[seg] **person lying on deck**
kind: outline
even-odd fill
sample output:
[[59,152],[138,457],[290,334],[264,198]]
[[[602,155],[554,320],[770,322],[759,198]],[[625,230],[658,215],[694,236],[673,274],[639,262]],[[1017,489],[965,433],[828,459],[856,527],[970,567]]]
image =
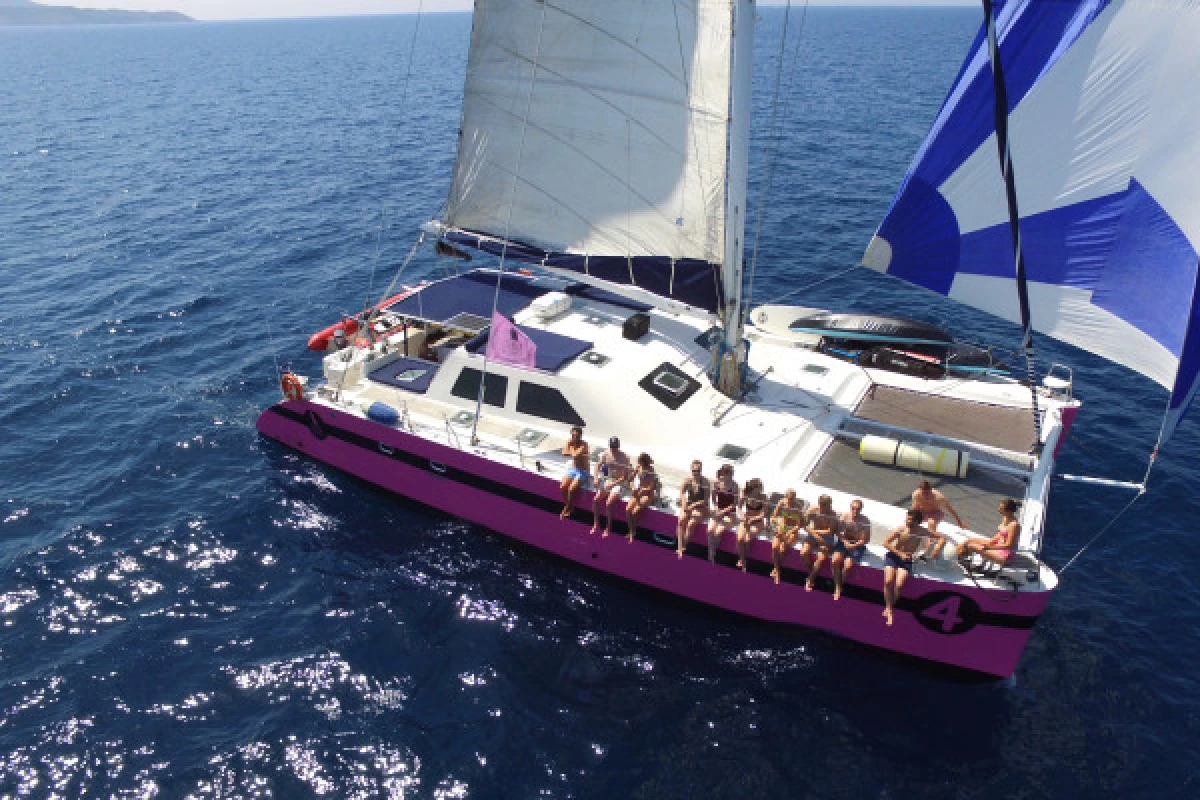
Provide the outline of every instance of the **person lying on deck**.
[[560,487],[564,502],[564,507],[560,515],[563,520],[570,517],[574,509],[575,495],[581,484],[588,480],[587,470],[589,465],[589,445],[582,437],[582,427],[576,426],[571,428],[571,437],[563,447],[562,454],[572,459],[572,466],[567,470]]
[[834,601],[840,598],[846,577],[854,566],[862,561],[871,533],[871,524],[869,518],[862,514],[863,503],[862,499],[854,499],[850,505],[850,511],[842,515],[840,521],[838,541],[835,545],[831,563],[831,570],[835,584]]
[[709,517],[710,483],[703,475],[702,461],[694,460],[691,464],[691,474],[689,480],[682,485],[679,503],[679,514],[676,534],[678,543],[677,552],[678,559],[683,557],[694,525],[706,523]]
[[597,489],[593,503],[594,521],[590,534],[598,533],[601,516],[608,515],[603,536],[607,538],[611,533],[616,507],[629,499],[629,484],[632,466],[628,455],[621,450],[619,438],[614,436],[609,439],[609,448],[602,453],[596,464],[594,478]]
[[1017,547],[1020,525],[1015,516],[1020,504],[1012,498],[1006,498],[1000,504],[998,510],[1002,516],[995,535],[989,539],[982,537],[972,537],[963,542],[958,549],[959,562],[964,562],[973,554],[978,554],[983,558],[994,563],[1003,565],[1010,560]]
[[715,555],[723,535],[738,525],[737,514],[739,502],[739,488],[733,477],[734,467],[730,464],[724,464],[718,470],[712,490],[713,513],[708,528],[708,562],[715,564]]
[[804,501],[797,499],[795,490],[789,488],[777,505],[772,518],[775,530],[775,534],[772,544],[773,569],[771,575],[776,584],[780,584],[783,556],[795,545],[804,522]]
[[637,463],[631,483],[631,490],[632,496],[627,506],[628,539],[631,544],[635,540],[637,528],[637,519],[646,508],[658,501],[661,485],[653,466],[653,460],[648,454],[643,452],[637,457]]

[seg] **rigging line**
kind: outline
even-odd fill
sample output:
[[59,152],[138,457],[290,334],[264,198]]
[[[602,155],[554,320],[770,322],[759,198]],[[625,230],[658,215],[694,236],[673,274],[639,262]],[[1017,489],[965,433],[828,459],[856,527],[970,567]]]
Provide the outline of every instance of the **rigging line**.
[[998,150],[1005,187],[1009,219],[1015,258],[1015,276],[1024,335],[1022,343],[1031,391],[1031,401],[1035,430],[1034,450],[1041,449],[1042,435],[1036,383],[1036,365],[1033,347],[1033,330],[1021,234],[1015,174],[1011,154],[1008,126],[1008,100],[992,0],[982,0],[985,17],[995,99],[995,126]]
[[1060,578],[1085,551],[1089,548],[1121,518],[1146,492],[1144,485],[1127,505],[1123,508],[1096,534],[1057,572]]
[[[268,313],[265,317],[266,327],[268,332],[268,336],[276,371],[276,375],[277,381],[282,381],[282,369],[278,357],[277,349],[273,338],[273,334],[270,321],[270,316]],[[281,390],[282,392],[282,383]]]
[[[424,0],[420,0],[417,12],[410,44],[405,76],[403,85],[400,105],[401,111],[401,124],[406,113],[407,105],[407,98],[411,81],[415,51],[422,16]],[[383,234],[385,226],[387,202],[386,198],[381,202],[379,227],[377,231],[375,252],[373,258],[366,296],[363,308],[365,314],[371,305],[376,270],[381,259]],[[391,137],[387,162],[389,175],[395,162],[397,149],[395,137]],[[387,297],[386,293],[381,300]]]
[[399,268],[381,297],[380,302],[391,296],[391,293],[395,286],[401,275],[413,259],[423,243],[426,235],[424,231],[422,231]]
[[[510,191],[505,224],[504,241],[501,252],[491,315],[489,322],[490,327],[497,313],[499,297],[511,231],[511,226],[517,181],[525,148],[528,122],[532,106],[532,100],[536,87],[540,50],[545,27],[547,4],[543,2],[532,64],[529,90],[527,94],[525,112]],[[484,348],[484,361],[477,396],[476,410],[472,425],[470,443],[475,446],[478,442],[477,432],[488,372],[489,362],[489,352],[495,331],[491,330],[489,334],[488,346]]]
[[[765,218],[765,212],[773,178],[776,157],[778,150],[780,93],[784,65],[787,53],[787,35],[790,22],[792,2],[788,0],[780,43],[780,49],[772,100],[771,118],[768,127],[768,144],[764,186],[760,194],[756,216],[754,239],[751,254],[747,296],[743,304],[741,321],[744,326],[753,301],[759,245]],[[790,97],[796,76],[809,4],[805,0],[798,31],[788,79],[787,97]]]
[[787,298],[814,288],[844,276],[857,269],[861,265],[855,264],[841,271],[825,277],[819,280],[783,294],[775,299],[776,304]]

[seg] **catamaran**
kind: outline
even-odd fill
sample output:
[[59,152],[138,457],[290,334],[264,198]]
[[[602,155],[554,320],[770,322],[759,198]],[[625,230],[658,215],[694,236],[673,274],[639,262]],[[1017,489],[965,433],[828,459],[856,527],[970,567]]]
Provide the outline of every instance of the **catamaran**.
[[[749,0],[476,0],[455,169],[444,209],[418,235],[452,260],[477,250],[491,265],[384,292],[379,303],[314,335],[320,375],[282,374],[283,400],[260,415],[260,433],[376,486],[594,570],[756,619],[811,628],[885,650],[993,676],[1011,675],[1058,578],[1041,559],[1054,461],[1079,409],[1071,369],[1061,364],[1015,377],[993,361],[955,362],[952,336],[918,320],[867,319],[794,306],[747,307],[744,301],[747,162],[755,5]],[[1147,375],[1170,390],[1159,443],[1168,439],[1195,390],[1200,351],[1196,311],[1200,201],[1192,175],[1200,157],[1200,114],[1191,81],[1200,71],[1200,5],[1190,0],[984,1],[985,20],[954,85],[863,258],[863,265],[1023,325],[1026,355],[1037,330]],[[839,512],[860,498],[871,538],[837,599],[827,565],[815,574],[797,546],[786,548],[779,581],[773,580],[771,530],[750,542],[743,571],[732,532],[710,545],[702,525],[686,531],[682,558],[677,553],[678,499],[694,459],[708,476],[730,464],[739,483],[759,477],[773,496],[792,488],[808,503],[828,494]],[[653,457],[663,491],[631,531],[620,509],[613,537],[594,533],[593,488],[585,481],[567,518],[560,484],[575,464],[563,449],[572,426],[582,427],[595,457],[609,436]],[[888,532],[903,525],[913,490],[921,479],[932,480],[963,521],[937,527],[948,543],[917,558],[888,625],[883,617]],[[967,537],[994,533],[999,502],[1021,500],[1016,550],[1000,562],[954,558]]]

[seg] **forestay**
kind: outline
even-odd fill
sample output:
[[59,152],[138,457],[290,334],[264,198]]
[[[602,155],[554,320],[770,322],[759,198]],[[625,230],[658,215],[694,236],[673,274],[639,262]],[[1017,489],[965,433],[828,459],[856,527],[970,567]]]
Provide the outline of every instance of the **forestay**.
[[[1168,438],[1195,393],[1200,356],[1200,324],[1196,324],[1200,238],[1200,96],[1193,83],[1200,70],[1200,0],[1011,0],[996,3],[1001,55],[1008,89],[1010,146],[1014,161],[1033,328],[1134,369],[1171,390],[1171,400],[1161,439]],[[981,30],[955,83],[864,258],[863,264],[1013,321],[1020,320],[1004,185],[997,162],[992,85],[985,32]]]
[[720,307],[730,74],[731,10],[730,0],[476,0],[457,162],[446,211],[444,238],[512,258],[581,273],[606,282],[634,286],[710,311]]

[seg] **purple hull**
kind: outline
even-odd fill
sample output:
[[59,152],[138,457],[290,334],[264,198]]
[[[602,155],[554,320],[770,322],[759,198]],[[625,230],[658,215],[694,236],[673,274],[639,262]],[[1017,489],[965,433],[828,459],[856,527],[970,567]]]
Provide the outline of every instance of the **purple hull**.
[[[281,403],[262,413],[257,426],[260,433],[380,487],[594,569],[758,619],[815,628],[862,643],[940,663],[1003,677],[1011,675],[1050,592],[1022,592],[1017,595],[951,585],[913,575],[907,583],[891,628],[882,622],[882,570],[859,565],[851,572],[842,599],[833,601],[828,580],[818,580],[816,591],[804,591],[801,558],[792,552],[785,561],[785,582],[777,585],[762,573],[770,567],[770,543],[753,542],[749,557],[759,563],[753,575],[706,559],[705,535],[697,529],[689,556],[678,560],[673,545],[676,516],[650,509],[639,519],[639,529],[668,535],[670,547],[643,537],[631,544],[625,537],[589,535],[591,492],[580,491],[576,519],[562,521],[557,514],[562,505],[557,480],[490,460],[335,410],[301,401]],[[733,537],[727,535],[721,550],[734,554]]]

